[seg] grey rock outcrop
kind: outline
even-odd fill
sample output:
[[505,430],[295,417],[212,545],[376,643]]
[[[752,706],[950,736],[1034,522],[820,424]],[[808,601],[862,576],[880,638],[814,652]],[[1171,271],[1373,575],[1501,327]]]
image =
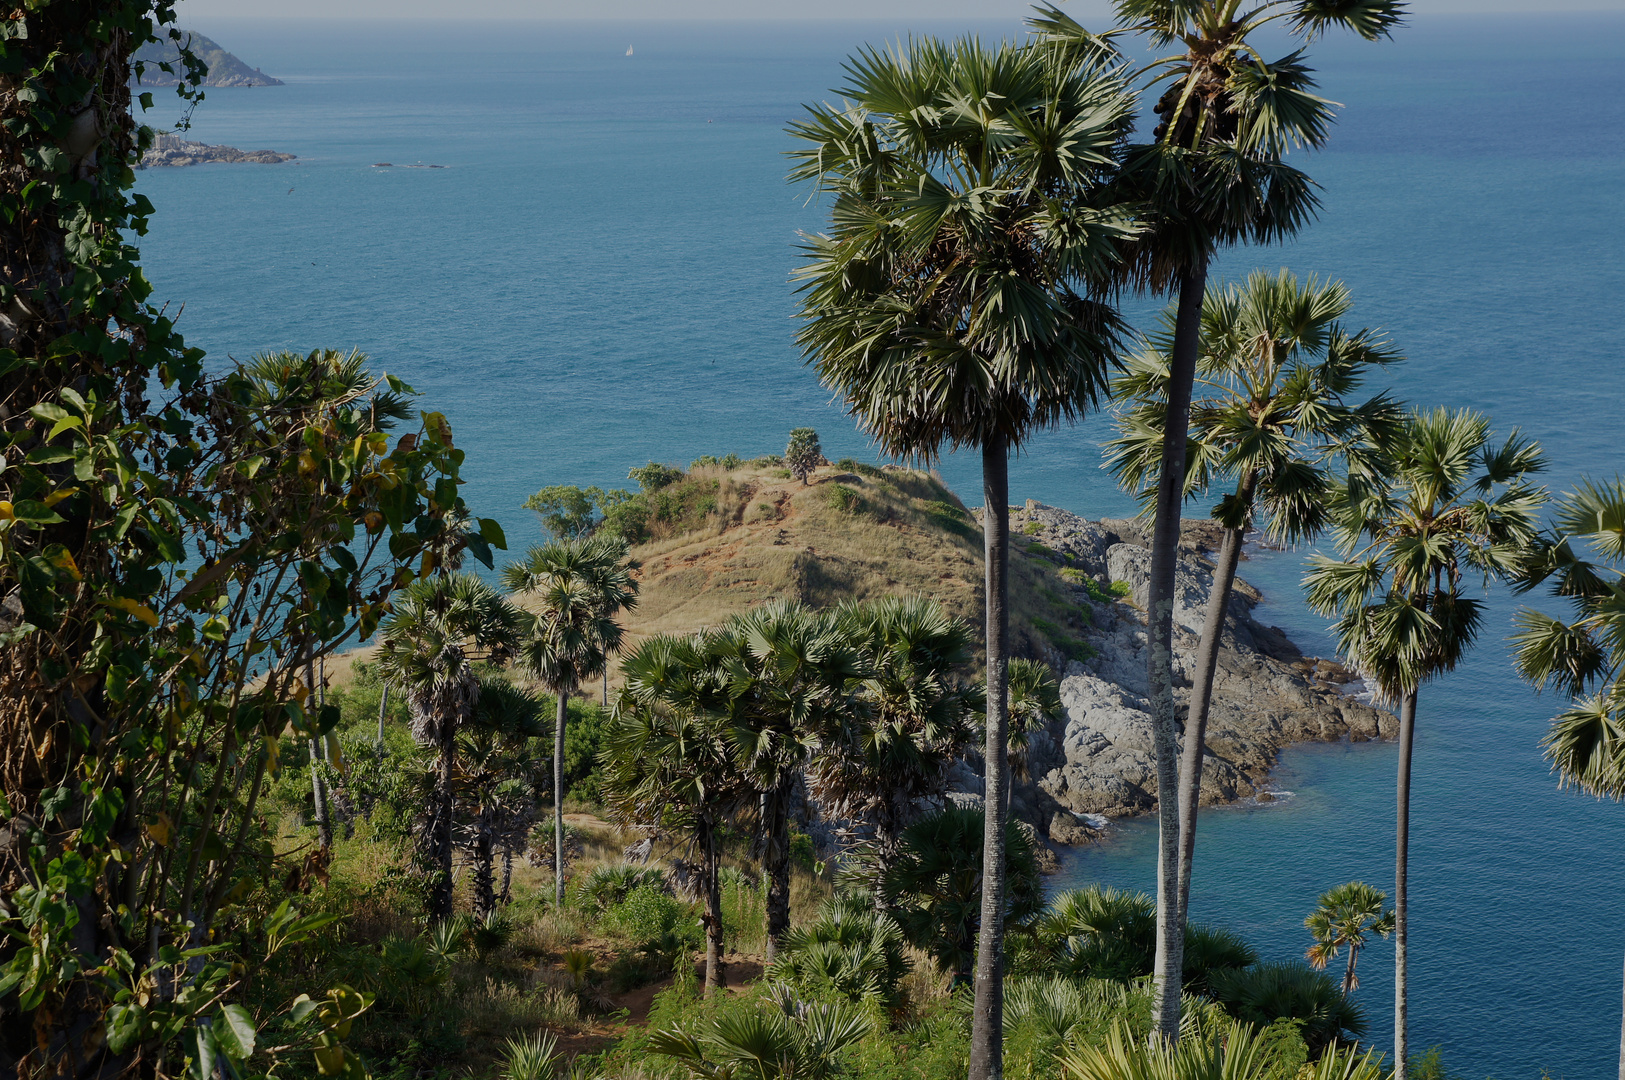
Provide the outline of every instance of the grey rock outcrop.
[[[1147,539],[1132,522],[1090,522],[1062,510],[1030,502],[1012,515],[1011,530],[1050,552],[1068,582],[1076,583],[1076,603],[1089,609],[1091,658],[1067,663],[1061,689],[1065,718],[1035,736],[1029,758],[1031,781],[1014,786],[1013,811],[1040,826],[1055,843],[1078,843],[1094,837],[1104,819],[1153,811],[1158,795],[1146,690],[1146,634],[1143,614],[1148,590],[1150,554]],[[1306,659],[1281,630],[1258,623],[1251,614],[1261,595],[1239,579],[1230,602],[1208,724],[1201,799],[1207,805],[1257,796],[1282,747],[1295,742],[1379,739],[1395,734],[1395,718],[1346,695],[1340,688],[1352,678],[1336,661]],[[1217,541],[1211,522],[1194,522],[1182,543],[1176,582],[1175,634],[1177,698],[1184,708],[1213,577],[1203,550]],[[953,777],[955,788],[973,798],[980,796],[981,778],[964,768]]]
[[212,162],[273,164],[294,160],[296,155],[268,150],[244,151],[229,146],[213,145],[184,140],[173,134],[160,133],[155,136],[154,146],[143,155],[139,167],[181,167]]

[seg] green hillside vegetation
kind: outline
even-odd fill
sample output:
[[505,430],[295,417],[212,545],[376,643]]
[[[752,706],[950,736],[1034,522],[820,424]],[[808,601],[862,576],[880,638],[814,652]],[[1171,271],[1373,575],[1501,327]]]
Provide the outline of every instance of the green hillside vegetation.
[[[783,456],[634,467],[635,490],[547,488],[530,501],[550,536],[531,550],[462,498],[466,453],[436,405],[353,349],[267,352],[226,364],[183,338],[136,262],[153,204],[132,191],[131,150],[147,138],[120,100],[136,47],[166,63],[172,2],[58,3],[20,5],[0,35],[8,261],[25,274],[6,291],[0,521],[0,1075],[538,1080],[1144,1080],[1439,1080],[1438,1058],[1407,1060],[1409,764],[1419,685],[1453,670],[1480,633],[1480,584],[1550,585],[1577,605],[1572,626],[1526,611],[1518,637],[1522,674],[1574,697],[1545,744],[1566,783],[1625,798],[1625,633],[1617,601],[1625,496],[1617,482],[1567,496],[1546,533],[1539,446],[1468,411],[1340,403],[1371,341],[1326,330],[1313,358],[1272,333],[1238,362],[1250,400],[1183,406],[1197,367],[1227,341],[1202,314],[1210,258],[1243,240],[1287,239],[1315,215],[1315,184],[1283,157],[1323,143],[1333,116],[1297,51],[1271,66],[1245,39],[1267,23],[1309,42],[1336,26],[1378,39],[1402,22],[1400,0],[1270,0],[1241,16],[1235,3],[1113,0],[1119,26],[1180,50],[1134,75],[1114,44],[1046,6],[1022,43],[918,39],[847,63],[852,105],[813,107],[795,127],[794,178],[832,196],[832,228],[803,247],[800,343],[825,384],[893,456],[980,447],[987,490],[1006,491],[1009,456],[1036,430],[1140,398],[1119,432],[1137,461],[1124,486],[1159,502],[1154,552],[1174,553],[1183,494],[1215,496],[1230,572],[1251,529],[1297,542],[1333,535],[1343,558],[1312,557],[1309,600],[1337,623],[1340,651],[1401,709],[1394,897],[1355,881],[1329,888],[1283,955],[1265,956],[1228,928],[1186,922],[1195,799],[1204,754],[1194,712],[1182,772],[1177,751],[1172,557],[1149,560],[1148,699],[1159,804],[1158,900],[1096,886],[1046,896],[1034,834],[1006,819],[1007,778],[1025,771],[1027,738],[1062,713],[1059,671],[1091,652],[1093,613],[1128,599],[1122,583],[1091,579],[994,500],[981,521],[931,473],[823,460],[815,431],[796,428]],[[1356,958],[1392,934],[1396,994],[1393,1070],[1368,1048]],[[1138,352],[1115,301],[1129,286],[1177,296],[1179,332]],[[192,38],[212,86],[270,83],[207,38]],[[951,768],[968,757],[986,776],[985,801],[949,789]],[[982,525],[1012,571],[983,584]],[[1127,122],[1155,100],[1161,123],[1137,144]],[[1277,417],[1338,418],[1327,431],[1284,430]],[[816,837],[804,793],[839,821]],[[612,708],[591,700],[604,672],[619,681]]]
[[[941,603],[951,614],[978,628],[983,618],[983,540],[975,515],[931,472],[844,460],[814,469],[804,486],[774,455],[747,460],[731,455],[698,459],[686,469],[656,464],[632,471],[645,479],[645,489],[635,493],[597,492],[598,502],[608,506],[600,527],[632,541],[631,556],[643,565],[639,606],[624,619],[632,643],[656,633],[685,633],[719,623],[775,597],[793,598],[815,608],[885,596],[924,595]],[[1012,550],[1011,625],[1015,654],[1064,667],[1064,661],[1090,657],[1090,599],[1112,602],[1120,596],[1067,566],[1065,558],[1037,544],[1018,544]]]

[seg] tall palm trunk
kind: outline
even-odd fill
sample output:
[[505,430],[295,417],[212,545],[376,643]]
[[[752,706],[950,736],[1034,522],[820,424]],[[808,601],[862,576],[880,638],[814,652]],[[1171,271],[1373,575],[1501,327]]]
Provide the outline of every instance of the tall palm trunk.
[[983,449],[987,691],[984,800],[985,820],[981,919],[977,945],[972,1037],[968,1080],[1002,1080],[1003,953],[1006,821],[1008,812],[1007,591],[1008,553],[1008,448],[1002,436],[990,439]]
[[1361,946],[1351,944],[1349,948],[1349,956],[1342,987],[1342,995],[1345,999],[1349,997],[1353,990],[1355,983],[1355,977],[1357,958]]
[[310,757],[310,767],[313,798],[313,812],[318,834],[318,843],[321,850],[326,851],[331,850],[333,837],[329,818],[327,793],[321,770],[322,766],[322,759],[317,739],[311,737],[308,741]]
[[1412,751],[1418,691],[1412,689],[1403,699],[1400,712],[1400,739],[1397,790],[1397,813],[1395,889],[1395,991],[1394,1080],[1406,1080],[1408,1044],[1407,994],[1408,990],[1408,841]]
[[704,993],[709,996],[724,989],[724,928],[719,879],[720,862],[717,848],[714,823],[707,822],[704,828],[704,882],[706,911],[703,920],[706,937],[706,952]]
[[[1205,734],[1210,708],[1217,661],[1244,536],[1244,528],[1225,529],[1216,565],[1190,695],[1179,779],[1179,832],[1180,848],[1178,916],[1181,927],[1188,921],[1188,907],[1205,748]],[[1235,492],[1241,505],[1250,507],[1257,479],[1255,471],[1249,471]]]
[[376,747],[377,758],[382,762],[384,755],[385,729],[389,692],[389,684],[385,682],[382,689],[378,717],[378,725]]
[[766,963],[770,963],[776,958],[781,939],[790,927],[790,903],[789,814],[790,789],[795,777],[791,774],[763,798],[763,827],[766,840],[763,852],[767,883],[765,902],[767,940],[765,950]]
[[1202,259],[1182,276],[1171,365],[1148,589],[1147,620],[1148,646],[1148,695],[1151,708],[1158,788],[1159,845],[1157,895],[1157,940],[1154,967],[1153,1037],[1174,1043],[1179,1036],[1183,940],[1182,912],[1178,903],[1181,855],[1178,760],[1173,674],[1173,611],[1187,447],[1189,406],[1199,345],[1201,310],[1205,291],[1206,259]]
[[[322,756],[317,738],[311,737],[308,741],[314,818],[317,829],[319,846],[322,851],[330,851],[332,846],[332,834],[329,816],[327,792],[322,772]],[[307,650],[307,661],[305,666],[306,702],[314,708],[319,719],[318,693],[314,665]]]
[[436,873],[430,896],[430,917],[436,921],[448,920],[453,912],[453,791],[456,751],[454,724],[446,724],[441,734],[435,781],[433,815],[430,827],[431,863]]
[[495,867],[495,853],[494,834],[491,809],[482,806],[476,821],[476,835],[473,856],[474,869],[473,880],[473,898],[476,918],[483,920],[490,918],[496,912]]
[[554,821],[555,829],[554,848],[555,898],[556,904],[562,905],[564,898],[564,833],[562,815],[562,796],[564,781],[564,754],[567,717],[568,695],[565,687],[559,686],[557,693],[554,769]]

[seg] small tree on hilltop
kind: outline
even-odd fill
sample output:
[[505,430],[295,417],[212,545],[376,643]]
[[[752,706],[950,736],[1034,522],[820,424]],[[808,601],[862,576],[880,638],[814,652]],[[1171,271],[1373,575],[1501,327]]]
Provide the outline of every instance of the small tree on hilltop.
[[794,476],[806,485],[809,477],[822,462],[823,458],[820,442],[815,430],[811,428],[798,428],[791,431],[785,455],[786,464]]
[[555,539],[572,539],[588,535],[595,526],[605,498],[605,492],[597,487],[582,488],[574,485],[551,485],[542,489],[527,499],[522,506],[539,514],[541,527]]

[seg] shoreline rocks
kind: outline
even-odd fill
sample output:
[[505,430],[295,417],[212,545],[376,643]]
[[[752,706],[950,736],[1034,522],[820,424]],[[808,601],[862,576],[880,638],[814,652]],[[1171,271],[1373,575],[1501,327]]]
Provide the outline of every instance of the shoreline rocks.
[[183,140],[179,136],[167,133],[160,133],[155,136],[154,144],[142,157],[139,168],[163,167],[181,167],[209,163],[241,163],[274,164],[295,160],[296,155],[268,150],[243,151],[233,147]]
[[[1153,812],[1158,796],[1146,681],[1145,606],[1149,582],[1150,543],[1133,521],[1088,521],[1063,510],[1031,502],[1011,514],[1011,532],[1064,568],[1064,579],[1076,582],[1076,601],[1089,611],[1091,626],[1084,636],[1092,654],[1087,660],[1047,658],[1061,678],[1064,717],[1032,736],[1029,752],[1030,782],[1014,784],[1012,810],[1055,843],[1076,844],[1095,840],[1108,819]],[[1257,798],[1282,749],[1290,743],[1389,739],[1398,731],[1396,718],[1356,699],[1342,688],[1356,677],[1336,661],[1306,658],[1281,630],[1258,623],[1251,615],[1262,594],[1238,579],[1230,601],[1208,722],[1201,800],[1207,806]],[[1190,679],[1212,580],[1212,564],[1204,555],[1218,544],[1212,522],[1191,522],[1180,551],[1174,612],[1176,697],[1182,711],[1188,704]],[[967,766],[955,771],[952,785],[965,795],[980,796],[981,776]],[[1128,594],[1119,600],[1109,596],[1114,582]]]

